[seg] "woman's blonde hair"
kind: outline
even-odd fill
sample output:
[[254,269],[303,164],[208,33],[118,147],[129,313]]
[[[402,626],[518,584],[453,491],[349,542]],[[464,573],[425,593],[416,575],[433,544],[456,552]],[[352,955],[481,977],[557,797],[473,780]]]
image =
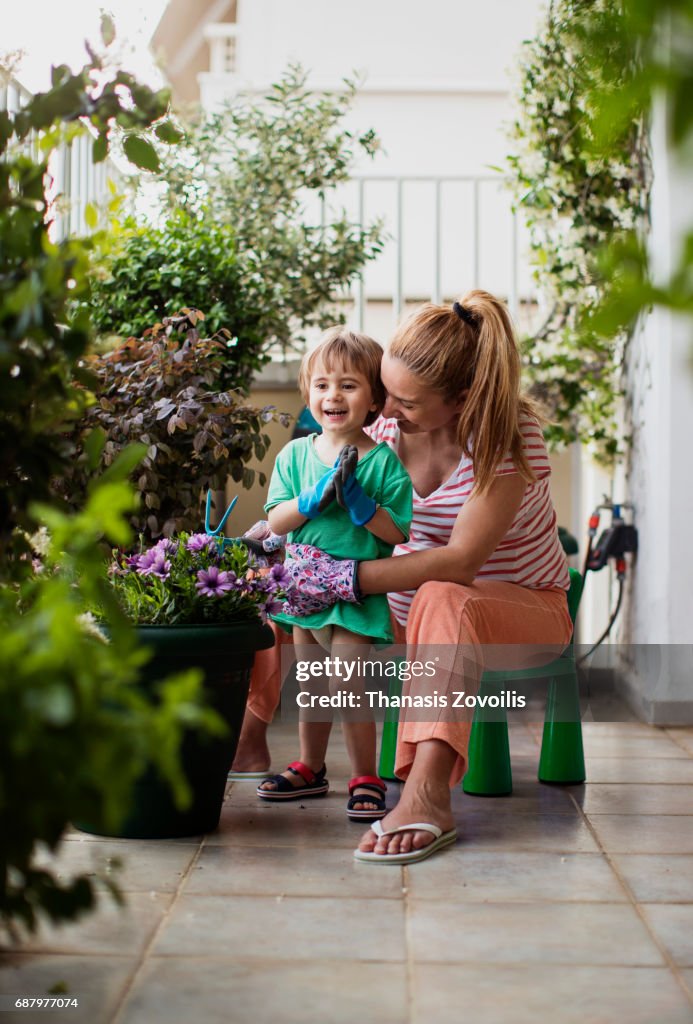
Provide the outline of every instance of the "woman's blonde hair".
[[304,401],[309,404],[310,381],[315,365],[320,362],[326,370],[332,371],[335,365],[360,372],[365,376],[371,388],[372,400],[376,407],[368,413],[363,425],[369,425],[379,416],[385,402],[385,392],[380,376],[383,349],[377,342],[368,336],[354,332],[342,326],[337,326],[325,332],[316,348],[305,354],[299,370],[298,383]]
[[412,373],[451,402],[458,402],[467,391],[459,417],[457,439],[463,451],[473,462],[476,493],[482,493],[490,488],[497,466],[509,452],[520,475],[530,483],[536,479],[524,452],[519,422],[522,415],[529,414],[542,423],[541,413],[532,400],[521,392],[521,369],[519,349],[512,321],[505,304],[484,290],[472,290],[452,305],[424,304],[398,327],[387,353],[401,362]]

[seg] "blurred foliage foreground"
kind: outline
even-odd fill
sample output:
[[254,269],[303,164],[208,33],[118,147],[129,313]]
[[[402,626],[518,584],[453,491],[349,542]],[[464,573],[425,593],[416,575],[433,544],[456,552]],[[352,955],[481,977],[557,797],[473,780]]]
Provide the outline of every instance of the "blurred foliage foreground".
[[[45,188],[50,164],[60,145],[86,134],[92,139],[94,161],[105,159],[114,135],[124,138],[124,152],[138,164],[146,164],[155,138],[175,141],[177,133],[167,120],[168,95],[140,85],[131,75],[108,68],[105,57],[90,51],[90,62],[76,75],[65,66],[53,69],[52,86],[17,113],[0,111],[0,472],[3,486],[0,495],[0,919],[13,934],[21,924],[32,931],[43,914],[57,922],[74,916],[95,902],[94,877],[62,881],[50,867],[50,852],[56,849],[67,823],[96,811],[111,824],[125,815],[130,785],[152,755],[184,802],[187,788],[178,768],[177,749],[184,724],[214,724],[200,702],[199,674],[191,671],[161,685],[155,705],[134,687],[143,657],[104,577],[102,545],[126,545],[133,539],[125,518],[135,511],[135,498],[126,480],[146,451],[140,444],[125,449],[98,481],[89,483],[82,511],[70,517],[50,485],[65,474],[72,456],[67,432],[89,403],[89,391],[78,382],[91,328],[85,311],[75,312],[74,298],[86,293],[90,242],[83,240],[52,241]],[[107,609],[111,642],[106,642],[84,612],[93,603]],[[103,18],[105,52],[113,33],[109,18]],[[87,457],[96,467],[99,443]],[[38,525],[47,524],[50,538]]]

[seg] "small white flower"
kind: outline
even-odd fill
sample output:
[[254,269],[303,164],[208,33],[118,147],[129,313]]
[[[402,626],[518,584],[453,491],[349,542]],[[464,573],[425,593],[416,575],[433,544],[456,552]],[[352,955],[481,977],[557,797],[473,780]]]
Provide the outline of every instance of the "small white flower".
[[34,534],[28,535],[28,539],[33,551],[44,558],[48,553],[50,548],[50,536],[45,526],[41,526]]
[[78,615],[77,620],[84,633],[98,640],[107,645],[110,644],[110,640],[100,627],[97,621],[91,612],[86,612]]

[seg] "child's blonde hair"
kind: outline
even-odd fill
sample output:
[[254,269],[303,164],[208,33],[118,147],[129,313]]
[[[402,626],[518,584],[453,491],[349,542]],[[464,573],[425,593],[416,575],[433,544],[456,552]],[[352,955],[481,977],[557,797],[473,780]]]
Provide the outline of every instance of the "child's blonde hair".
[[380,371],[383,349],[376,341],[366,335],[354,332],[342,326],[337,326],[325,332],[317,346],[304,355],[299,372],[298,382],[300,391],[305,402],[309,405],[310,380],[316,363],[321,363],[329,373],[336,366],[358,371],[365,376],[371,388],[372,400],[376,407],[368,413],[364,425],[369,425],[379,416],[385,403],[385,391],[380,378]]
[[473,461],[476,493],[484,493],[491,484],[498,465],[508,452],[521,476],[530,483],[536,479],[524,452],[519,422],[521,416],[528,413],[542,423],[542,416],[534,402],[521,392],[521,367],[519,349],[512,321],[504,303],[485,291],[473,289],[453,305],[424,304],[399,326],[388,349],[388,355],[397,359],[428,386],[440,392],[447,401],[456,402],[467,392],[459,417],[457,439],[463,451]]

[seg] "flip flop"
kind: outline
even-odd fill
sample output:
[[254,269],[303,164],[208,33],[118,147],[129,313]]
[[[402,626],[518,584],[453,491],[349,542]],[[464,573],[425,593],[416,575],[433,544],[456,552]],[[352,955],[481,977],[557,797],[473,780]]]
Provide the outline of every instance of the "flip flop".
[[270,769],[263,771],[252,771],[246,772],[229,770],[227,777],[229,781],[252,781],[261,780],[267,778]]
[[371,826],[372,830],[378,837],[394,835],[398,833],[415,830],[426,831],[430,833],[435,837],[433,842],[422,848],[403,853],[393,854],[378,854],[357,849],[354,852],[354,858],[360,861],[367,861],[371,863],[392,864],[405,864],[417,862],[425,859],[442,848],[456,841],[457,835],[456,828],[444,833],[438,826],[429,823],[419,822],[408,824],[389,830],[384,830],[380,821],[376,820]]
[[272,776],[265,775],[264,781],[273,781],[277,787],[272,790],[265,790],[260,787],[257,788],[256,793],[259,798],[268,801],[277,801],[298,800],[326,795],[329,788],[329,783],[326,777],[326,768],[325,764],[317,774],[302,762],[296,761],[288,765],[287,770],[303,779],[304,785],[296,787],[286,778],[280,774]]

